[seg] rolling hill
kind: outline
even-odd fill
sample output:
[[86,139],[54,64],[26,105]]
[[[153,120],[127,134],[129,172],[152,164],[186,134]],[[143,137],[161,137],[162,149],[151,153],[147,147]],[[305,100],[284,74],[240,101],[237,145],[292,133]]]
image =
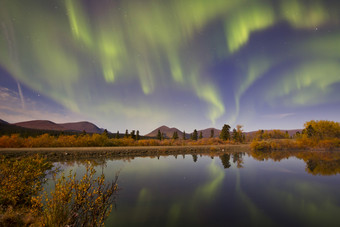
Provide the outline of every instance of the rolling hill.
[[[172,127],[174,128],[170,128],[168,127],[163,125],[163,126],[157,128],[151,132],[145,135],[145,136],[150,137],[157,137],[158,131],[159,130],[162,132],[160,133],[164,133],[166,138],[172,138],[174,132],[177,131],[179,138],[182,138],[183,136],[183,131],[180,131],[179,129]],[[202,133],[203,138],[209,138],[211,134],[211,130],[213,129],[214,131],[214,137],[218,137],[221,130],[219,130],[214,128],[206,128],[208,129],[198,130],[198,136],[201,131]],[[193,132],[186,132],[186,138],[190,138],[190,134]]]
[[89,133],[101,133],[104,131],[92,123],[88,122],[76,122],[59,124],[46,120],[32,120],[34,121],[30,121],[15,123],[14,125],[26,128],[43,130],[64,131],[80,131],[80,132],[84,130]]
[[221,130],[214,128],[206,128],[208,129],[198,130],[198,135],[199,135],[201,131],[202,133],[203,138],[210,138],[211,134],[211,130],[214,130],[214,137],[219,137],[219,135],[221,131]]
[[95,125],[95,124],[85,121],[81,122],[68,123],[58,124],[60,125],[68,130],[77,131],[82,131],[84,130],[89,133],[101,133],[104,131]]
[[156,129],[149,133],[144,136],[151,137],[157,137],[158,131],[159,129],[162,134],[163,132],[166,138],[170,138],[172,137],[174,132],[177,131],[179,138],[182,138],[183,137],[183,133],[178,129],[173,127],[174,128],[170,128],[166,126],[162,126],[157,128]]

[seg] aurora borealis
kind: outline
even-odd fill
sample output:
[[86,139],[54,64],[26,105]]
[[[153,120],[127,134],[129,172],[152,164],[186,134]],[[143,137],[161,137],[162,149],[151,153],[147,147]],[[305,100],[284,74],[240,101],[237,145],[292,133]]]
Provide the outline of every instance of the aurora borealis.
[[13,0],[1,0],[0,5],[0,95],[1,101],[0,116],[3,120],[16,121],[42,118],[64,122],[71,120],[77,121],[89,120],[110,131],[138,129],[144,134],[161,125],[173,126],[186,131],[211,127],[220,128],[224,123],[245,125],[245,130],[255,130],[261,128],[301,128],[304,122],[314,118],[340,121],[340,5],[337,1],[321,0],[160,0],[34,0],[27,1]]

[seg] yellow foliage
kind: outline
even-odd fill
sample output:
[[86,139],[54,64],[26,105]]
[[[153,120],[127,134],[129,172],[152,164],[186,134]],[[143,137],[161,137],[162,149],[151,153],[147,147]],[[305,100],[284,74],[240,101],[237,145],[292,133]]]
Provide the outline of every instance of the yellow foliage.
[[45,181],[44,178],[46,174],[46,170],[50,169],[53,166],[43,158],[36,156],[32,157],[28,157],[20,160],[9,160],[2,157],[0,159],[0,204],[5,208],[10,206],[14,207],[19,206],[26,206],[31,204],[31,197],[36,195],[42,189],[42,185]]
[[18,160],[10,160],[0,156],[0,226],[26,226],[33,224],[40,226],[101,226],[111,211],[117,190],[117,177],[112,183],[106,183],[104,174],[95,177],[96,172],[93,166],[88,163],[86,172],[80,180],[76,180],[76,175],[70,173],[67,178],[62,174],[59,180],[55,178],[56,174],[54,171],[55,188],[49,195],[44,191],[42,186],[46,179],[47,170],[52,169],[52,164],[45,159],[38,156],[28,157]]
[[46,192],[41,196],[33,197],[34,205],[32,211],[41,217],[39,221],[42,226],[102,226],[104,221],[112,210],[112,204],[114,201],[116,193],[118,189],[117,184],[117,176],[114,182],[107,184],[105,182],[105,177],[102,173],[99,177],[95,177],[96,171],[92,165],[88,164],[86,168],[86,172],[83,177],[79,180],[76,179],[76,175],[71,172],[67,178],[62,174],[60,178],[55,180],[55,188],[49,196]]
[[324,120],[314,121],[316,120],[313,120],[309,121],[304,124],[305,130],[307,130],[310,125],[313,129],[314,133],[313,137],[317,139],[325,139],[336,138],[340,138],[340,123],[338,122]]

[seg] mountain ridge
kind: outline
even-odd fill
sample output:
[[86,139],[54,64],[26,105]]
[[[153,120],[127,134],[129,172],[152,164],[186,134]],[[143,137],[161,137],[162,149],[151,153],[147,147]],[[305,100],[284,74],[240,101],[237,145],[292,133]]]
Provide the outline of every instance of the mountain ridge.
[[[153,130],[147,134],[144,135],[146,136],[153,137],[157,137],[158,131],[159,130],[163,133],[165,134],[166,138],[172,138],[173,132],[177,131],[179,138],[183,138],[183,131],[182,131],[175,127],[171,127],[171,128],[165,125],[163,125]],[[214,128],[210,127],[205,129],[197,130],[199,137],[200,132],[202,132],[203,139],[204,138],[210,138],[211,134],[211,130],[214,130],[214,137],[219,137],[221,130],[219,129]],[[287,131],[290,136],[292,136],[296,134],[296,132],[302,132],[302,129],[291,129],[287,130],[283,129],[269,129],[263,131],[272,132],[275,130],[278,130],[284,133]],[[244,132],[247,135],[253,136],[259,130],[254,131]],[[190,134],[194,132],[186,132],[186,138],[190,138]]]
[[88,133],[101,133],[104,131],[103,130],[99,128],[99,127],[92,123],[87,121],[75,122],[61,123],[57,123],[47,120],[34,120],[30,121],[26,121],[12,124],[14,125],[26,128],[36,129],[45,130],[66,131],[78,131],[80,132],[84,130]]
[[[182,131],[175,127],[171,127],[171,128],[165,125],[163,125],[153,130],[147,134],[145,134],[145,136],[152,137],[157,137],[158,131],[159,129],[162,134],[163,132],[166,138],[172,138],[174,132],[176,131],[180,139],[181,138],[183,137],[183,131]],[[203,139],[204,138],[210,138],[211,132],[212,129],[214,130],[214,137],[218,137],[221,130],[214,128],[207,128],[208,129],[197,130],[199,136],[200,132],[202,132]],[[186,132],[186,138],[190,138],[190,134],[194,132]]]

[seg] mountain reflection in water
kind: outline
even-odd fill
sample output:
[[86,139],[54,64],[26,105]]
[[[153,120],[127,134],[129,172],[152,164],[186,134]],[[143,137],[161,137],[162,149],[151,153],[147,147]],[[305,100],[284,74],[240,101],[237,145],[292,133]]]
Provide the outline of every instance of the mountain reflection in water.
[[[119,184],[120,189],[116,207],[112,212],[106,222],[107,226],[223,226],[227,223],[231,226],[336,226],[340,221],[340,195],[337,190],[340,186],[340,153],[334,152],[304,152],[288,151],[256,152],[230,152],[213,151],[206,153],[199,153],[178,155],[100,159],[94,159],[90,161],[97,166],[98,172],[103,171],[107,179],[113,179],[119,170]],[[76,160],[56,163],[63,166],[64,171],[72,170],[80,174],[84,169],[85,160]]]

